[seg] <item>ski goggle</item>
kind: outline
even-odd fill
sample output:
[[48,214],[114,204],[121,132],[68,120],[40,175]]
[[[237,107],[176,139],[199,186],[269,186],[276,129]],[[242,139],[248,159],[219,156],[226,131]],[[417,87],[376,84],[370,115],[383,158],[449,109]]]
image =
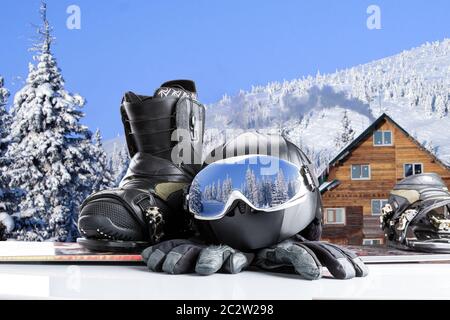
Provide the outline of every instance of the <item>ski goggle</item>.
[[202,220],[216,220],[225,216],[236,200],[242,201],[256,211],[271,212],[285,209],[295,205],[300,202],[305,195],[316,188],[314,181],[307,166],[299,167],[292,163],[272,156],[260,155],[249,155],[230,158],[212,163],[201,171],[194,179],[189,190],[188,201],[189,211],[194,214],[195,218]]

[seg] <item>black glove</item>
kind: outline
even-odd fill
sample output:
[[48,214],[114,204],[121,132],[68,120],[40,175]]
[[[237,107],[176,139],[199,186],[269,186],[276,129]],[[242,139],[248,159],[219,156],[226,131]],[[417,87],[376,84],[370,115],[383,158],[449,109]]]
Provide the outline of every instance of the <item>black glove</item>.
[[181,239],[179,240],[173,240],[165,241],[145,249],[142,253],[142,257],[147,266],[150,271],[159,272],[165,272],[171,274],[176,274],[197,273],[201,275],[210,275],[220,271],[232,274],[238,273],[250,265],[254,256],[253,254],[245,254],[225,245],[217,246],[208,246],[199,242]]
[[270,248],[259,250],[257,253],[254,265],[258,267],[266,270],[292,273],[296,273],[309,280],[314,280],[322,277],[322,265],[326,266],[330,273],[337,279],[350,279],[355,277],[363,277],[368,274],[368,270],[361,259],[353,252],[333,244],[315,241],[307,241],[298,236],[293,238],[286,240]]

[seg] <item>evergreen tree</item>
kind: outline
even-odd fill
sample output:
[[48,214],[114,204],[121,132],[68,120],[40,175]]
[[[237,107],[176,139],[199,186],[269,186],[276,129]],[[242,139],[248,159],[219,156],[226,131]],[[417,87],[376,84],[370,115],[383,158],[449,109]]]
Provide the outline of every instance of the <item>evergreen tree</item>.
[[5,141],[4,140],[6,137],[8,133],[8,129],[10,124],[10,118],[9,114],[6,109],[6,106],[8,102],[8,99],[10,95],[9,91],[4,87],[4,81],[3,77],[0,76],[0,151],[4,150],[4,145]]
[[211,193],[211,186],[209,185],[207,186],[206,186],[202,196],[205,200],[212,200]]
[[4,228],[3,232],[5,236],[13,230],[14,226],[13,219],[10,214],[15,210],[15,199],[18,193],[16,190],[12,190],[9,184],[6,174],[8,170],[8,160],[5,153],[8,145],[8,141],[7,137],[9,133],[11,118],[6,108],[9,96],[9,91],[4,86],[4,81],[2,77],[0,77],[0,222]]
[[284,177],[284,175],[283,170],[280,169],[277,175],[275,182],[272,187],[272,206],[280,205],[284,203],[288,200],[288,189],[286,181]]
[[95,147],[92,143],[92,133],[79,122],[84,115],[80,109],[84,104],[84,99],[78,95],[71,94],[65,90],[63,77],[51,50],[51,46],[54,40],[47,16],[46,4],[42,3],[40,11],[42,23],[38,30],[39,39],[32,48],[37,53],[34,57],[35,64],[30,64],[29,71],[25,86],[16,93],[12,110],[13,120],[8,138],[10,142],[5,156],[12,160],[7,172],[11,185],[22,190],[24,194],[19,200],[16,215],[18,219],[14,236],[20,240],[37,240],[72,241],[78,234],[76,223],[79,204],[92,192],[98,173],[95,155]]
[[191,209],[195,212],[199,213],[203,210],[202,205],[202,194],[199,183],[195,178],[191,185],[190,190],[190,195],[189,204]]
[[95,133],[93,141],[94,141],[92,160],[93,167],[95,171],[94,179],[92,189],[93,192],[97,192],[115,186],[115,181],[108,165],[107,157],[102,144],[102,139],[100,131],[97,129]]
[[211,200],[217,200],[217,197],[216,186],[214,182],[211,187]]
[[254,171],[249,167],[248,167],[246,172],[245,179],[244,194],[248,200],[252,203],[256,205],[259,205],[259,195],[257,181]]
[[109,169],[112,174],[113,182],[113,187],[118,186],[125,175],[128,169],[130,160],[128,150],[126,145],[119,147],[116,143],[114,145],[113,153],[110,160],[110,167]]
[[350,143],[350,142],[354,140],[355,132],[351,126],[351,122],[348,116],[347,110],[345,110],[342,118],[341,125],[341,129],[337,134],[335,138],[335,144],[338,150],[339,149],[340,149]]
[[268,180],[263,180],[259,182],[260,197],[259,195],[260,205],[260,206],[265,207],[270,207],[272,203],[272,191],[273,187],[271,182]]
[[441,94],[439,95],[437,95],[435,102],[435,106],[437,114],[440,118],[447,116],[448,112],[448,95],[445,96]]
[[222,187],[221,182],[219,179],[217,182],[216,192],[215,190],[216,194],[216,195],[215,199],[220,202],[223,201],[222,195],[223,197],[222,191]]
[[222,185],[222,201],[223,201],[227,200],[229,196],[232,193],[233,189],[233,185],[232,180],[227,174],[227,176]]
[[6,109],[7,102],[9,97],[9,92],[4,86],[4,80],[0,75],[0,210],[6,210],[6,206],[4,202],[4,198],[6,195],[8,187],[8,183],[5,179],[3,172],[5,169],[5,163],[4,154],[6,150],[6,139],[10,125],[10,118],[8,113]]

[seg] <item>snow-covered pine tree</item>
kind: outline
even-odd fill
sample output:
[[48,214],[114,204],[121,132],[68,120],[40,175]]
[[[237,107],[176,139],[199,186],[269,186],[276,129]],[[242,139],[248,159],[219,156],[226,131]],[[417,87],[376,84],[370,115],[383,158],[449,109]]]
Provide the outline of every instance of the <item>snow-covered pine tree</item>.
[[222,185],[222,199],[223,201],[227,200],[229,195],[231,194],[233,190],[233,185],[232,180],[227,174],[227,176]]
[[258,182],[258,188],[260,193],[259,196],[260,206],[263,207],[269,207],[271,203],[271,188],[270,181],[268,181],[263,179]]
[[128,150],[126,145],[119,146],[116,144],[114,144],[113,154],[111,160],[111,170],[113,178],[113,185],[114,187],[118,186],[121,181],[127,172],[130,160]]
[[258,180],[255,174],[253,174],[252,179],[252,200],[254,205],[259,206],[260,206],[260,191],[258,187]]
[[220,180],[217,181],[216,196],[216,200],[220,202],[224,201],[223,200],[222,188],[222,184]]
[[217,191],[215,183],[213,181],[213,183],[211,187],[211,200],[217,200]]
[[288,186],[284,176],[283,170],[281,169],[277,172],[277,176],[274,185],[273,183],[272,194],[272,206],[274,206],[282,204],[289,198],[288,195]]
[[211,195],[211,186],[209,185],[208,184],[205,188],[203,193],[202,194],[203,199],[208,200],[212,200]]
[[448,115],[448,95],[446,96],[443,94],[438,94],[436,97],[435,103],[435,107],[438,117],[442,118]]
[[349,119],[347,110],[345,110],[343,114],[343,115],[341,123],[341,128],[338,132],[335,138],[335,145],[338,150],[345,146],[349,143],[354,140],[355,132],[352,127],[350,119]]
[[12,216],[10,215],[13,210],[14,212],[16,192],[10,188],[8,180],[5,173],[7,172],[8,161],[5,154],[8,143],[7,136],[9,132],[11,119],[6,107],[10,93],[4,86],[4,80],[0,75],[0,227],[2,227],[1,236],[4,240],[10,232],[13,231],[14,223]]
[[9,92],[4,86],[4,80],[0,75],[0,211],[6,211],[6,206],[4,201],[4,197],[6,196],[8,184],[6,180],[4,174],[5,169],[6,171],[5,164],[4,154],[7,146],[5,138],[7,137],[10,124],[10,118],[6,108],[9,96]]
[[115,186],[115,181],[108,165],[107,157],[102,144],[102,137],[98,128],[94,135],[93,142],[94,142],[92,158],[92,162],[95,172],[93,184],[92,189],[93,192],[97,192]]
[[245,180],[244,194],[249,201],[258,206],[260,201],[259,196],[258,183],[254,172],[249,166],[246,171]]
[[199,213],[203,210],[202,201],[202,193],[200,187],[200,186],[197,180],[194,180],[191,185],[190,190],[190,208],[194,211],[198,213]]
[[8,177],[12,186],[21,189],[24,193],[18,204],[16,231],[12,235],[19,240],[36,241],[52,240],[59,241],[72,241],[78,234],[76,226],[79,205],[91,192],[96,179],[97,167],[95,156],[95,147],[92,143],[92,133],[79,122],[84,115],[80,109],[85,103],[83,98],[76,94],[71,94],[65,90],[63,78],[51,51],[51,46],[54,40],[48,19],[46,3],[42,3],[40,10],[42,23],[38,30],[39,36],[32,49],[37,52],[34,57],[35,64],[30,64],[28,77],[25,85],[15,96],[12,112],[13,119],[8,139],[10,142],[6,154],[11,160],[11,164],[8,168]]
[[2,150],[1,148],[4,148],[4,141],[3,141],[6,137],[7,135],[10,122],[10,118],[9,114],[6,109],[6,107],[10,95],[9,90],[4,87],[4,79],[0,75],[0,150]]

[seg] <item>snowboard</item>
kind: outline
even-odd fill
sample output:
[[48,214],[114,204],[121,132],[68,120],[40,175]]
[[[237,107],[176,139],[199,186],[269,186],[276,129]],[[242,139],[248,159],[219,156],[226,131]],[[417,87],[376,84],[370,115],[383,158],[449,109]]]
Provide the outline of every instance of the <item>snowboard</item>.
[[102,264],[133,264],[143,262],[140,254],[110,252],[96,252],[88,250],[77,243],[38,242],[28,242],[6,241],[0,243],[0,263],[62,263],[81,264],[85,263]]
[[[76,243],[31,242],[5,241],[7,242],[0,242],[0,263],[30,263],[34,264],[43,263],[93,264],[142,264],[142,259],[139,253],[134,253],[100,252],[91,251]],[[347,246],[348,249],[352,250],[358,254],[366,264],[401,263],[421,263],[444,262],[450,263],[450,254],[433,254],[408,251],[404,251],[384,246]]]

